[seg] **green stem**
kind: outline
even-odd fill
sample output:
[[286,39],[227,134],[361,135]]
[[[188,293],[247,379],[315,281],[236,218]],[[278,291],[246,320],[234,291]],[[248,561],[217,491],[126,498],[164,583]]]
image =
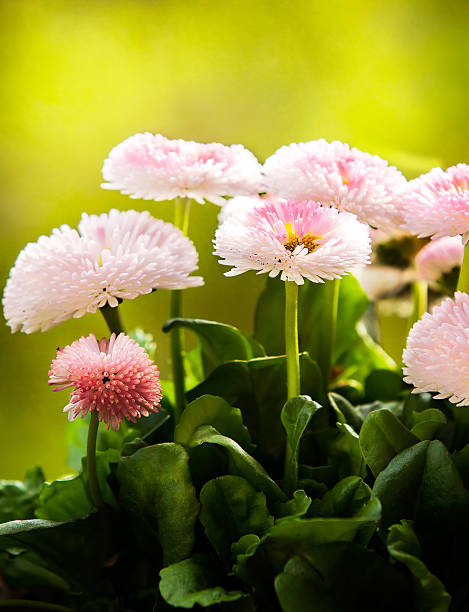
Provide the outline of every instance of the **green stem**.
[[174,225],[182,231],[185,236],[187,236],[188,232],[190,212],[191,198],[175,198],[174,221]]
[[117,335],[121,333],[125,333],[125,329],[123,324],[118,306],[112,308],[108,303],[106,305],[100,308],[100,310],[108,326],[109,330]]
[[410,331],[415,322],[419,320],[427,310],[428,304],[428,286],[426,282],[422,280],[412,282],[412,299],[413,305],[408,324],[408,330]]
[[[299,356],[298,333],[298,285],[293,281],[285,281],[285,339],[287,370],[287,399],[300,395],[300,375]],[[288,444],[287,446],[287,455],[288,453]]]
[[[185,377],[182,348],[183,344],[182,329],[178,328],[174,328],[171,332],[170,339],[174,389],[175,396],[174,415],[174,424],[178,424],[181,414],[185,407]],[[171,291],[170,306],[170,318],[177,318],[181,316],[182,291],[178,290]]]
[[465,246],[464,251],[464,255],[462,265],[460,270],[459,277],[457,285],[457,291],[461,291],[469,294],[469,240]]
[[[183,357],[183,330],[180,328],[174,328],[171,332],[170,340],[175,398],[174,413],[174,424],[176,426],[185,407],[185,375]],[[174,225],[180,229],[186,236],[188,232],[190,207],[191,200],[188,198],[178,198],[175,200],[174,221]],[[170,318],[178,318],[182,316],[182,294],[181,290],[174,290],[171,292],[170,305]]]
[[331,370],[332,358],[335,341],[340,279],[335,279],[330,281],[326,281],[324,288],[325,292],[324,299],[324,310],[321,315],[321,324],[318,330],[319,342],[319,348],[317,360],[320,369],[322,373],[325,389],[327,394],[331,378]]
[[99,484],[97,476],[96,463],[96,444],[99,421],[99,415],[97,410],[91,411],[91,416],[88,433],[87,446],[87,468],[91,494],[92,500],[97,509],[101,508],[104,504],[99,487]]
[[54,612],[73,612],[73,609],[68,607],[53,603],[30,600],[22,599],[5,599],[0,601],[0,608],[24,608],[28,609],[31,608],[47,610]]
[[[96,409],[91,412],[87,443],[87,469],[92,500],[96,508],[101,508],[104,504],[99,487],[96,468],[96,445],[99,422],[99,414]],[[112,307],[108,304],[100,308],[102,314],[111,333],[118,335],[126,332],[121,318],[118,306]]]

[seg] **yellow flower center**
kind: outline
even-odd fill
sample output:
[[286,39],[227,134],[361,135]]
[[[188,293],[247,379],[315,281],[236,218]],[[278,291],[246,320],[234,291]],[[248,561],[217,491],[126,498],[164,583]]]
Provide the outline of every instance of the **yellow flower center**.
[[284,247],[291,252],[295,250],[298,245],[303,245],[308,251],[310,253],[316,250],[321,244],[316,241],[322,238],[322,236],[315,235],[308,233],[301,238],[300,239],[292,229],[290,222],[284,225],[288,235],[288,240],[282,244]]

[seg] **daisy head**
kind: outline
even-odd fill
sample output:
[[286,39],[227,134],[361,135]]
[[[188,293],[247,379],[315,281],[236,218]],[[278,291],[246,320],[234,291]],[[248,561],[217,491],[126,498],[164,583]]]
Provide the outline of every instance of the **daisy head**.
[[416,256],[416,265],[419,278],[433,284],[437,284],[441,287],[448,289],[450,293],[453,293],[457,283],[460,268],[462,264],[464,252],[461,236],[453,236],[433,240],[426,245]]
[[412,393],[429,392],[436,392],[435,399],[447,399],[451,402],[461,405],[469,405],[469,294],[456,292],[454,300],[448,297],[432,310],[432,314],[427,313],[413,326],[408,336],[406,348],[403,353],[405,381],[415,387]]
[[337,141],[330,143],[323,139],[304,143],[295,143],[281,147],[264,163],[265,189],[296,200],[313,200],[356,214],[360,221],[383,230],[392,231],[400,227],[403,220],[401,210],[401,195],[408,182],[399,170],[380,157],[363,152]]
[[70,421],[76,419],[80,414],[83,419],[90,410],[99,412],[99,420],[105,422],[107,428],[118,430],[123,417],[134,422],[138,418],[157,411],[162,396],[158,369],[142,347],[123,333],[117,336],[113,333],[108,341],[104,338],[98,341],[93,334],[75,341],[71,345],[58,350],[57,357],[52,361],[49,372],[49,385],[56,387],[54,391],[72,388],[70,400],[64,409]]
[[20,253],[10,274],[3,296],[4,315],[13,332],[20,330],[29,333],[39,330],[46,330],[72,317],[78,318],[107,304],[114,308],[122,299],[131,299],[156,289],[181,289],[203,284],[202,278],[189,276],[197,267],[198,256],[193,243],[171,224],[155,219],[147,212],[111,210],[107,215],[83,215],[77,231],[65,225],[53,230],[52,235],[40,237],[37,242],[28,244]]
[[280,274],[282,280],[304,284],[304,277],[313,282],[323,282],[328,279],[338,278],[357,267],[369,263],[370,243],[368,227],[358,221],[354,215],[323,206],[313,201],[300,202],[275,199],[253,207],[238,214],[232,213],[216,232],[214,254],[221,258],[220,263],[233,267],[225,276],[233,276],[252,270],[274,277]]
[[411,232],[420,236],[430,236],[434,238],[463,234],[463,242],[466,243],[469,236],[469,165],[461,163],[451,167],[444,171],[440,168],[435,168],[423,175],[409,182],[405,198],[405,227]]
[[177,197],[189,197],[202,204],[206,200],[222,206],[225,202],[224,196],[245,195],[254,194],[261,190],[261,166],[255,156],[241,145],[226,146],[219,143],[211,143],[207,144],[182,140],[170,140],[159,134],[139,133],[128,138],[113,148],[103,166],[103,188],[117,190],[133,198],[151,199],[156,201],[173,199]]

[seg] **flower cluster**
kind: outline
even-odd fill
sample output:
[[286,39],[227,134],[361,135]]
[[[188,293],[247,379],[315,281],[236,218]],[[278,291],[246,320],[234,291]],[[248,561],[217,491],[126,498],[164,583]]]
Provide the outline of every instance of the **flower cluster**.
[[117,337],[113,333],[108,341],[104,338],[98,341],[93,334],[83,337],[64,348],[60,349],[49,370],[49,385],[56,386],[55,391],[73,387],[69,402],[63,411],[68,413],[69,420],[74,420],[79,414],[84,418],[89,411],[98,411],[100,421],[104,421],[107,427],[117,430],[124,417],[134,422],[140,417],[157,411],[162,396],[158,370],[143,348],[122,332]]
[[[223,205],[214,243],[221,264],[232,267],[225,275],[232,276],[251,270],[303,285],[305,278],[315,283],[336,278],[369,264],[371,251],[369,225],[399,237],[376,246],[373,261],[399,269],[391,280],[400,284],[414,279],[415,238],[401,232],[445,238],[428,246],[415,258],[419,275],[432,283],[461,264],[463,248],[459,235],[469,237],[469,166],[461,163],[444,171],[439,167],[408,183],[399,171],[378,156],[365,153],[340,142],[320,140],[280,147],[261,167],[255,156],[241,145],[206,144],[168,139],[159,134],[137,133],[113,148],[103,166],[104,189],[115,189],[134,198],[165,200],[181,197]],[[19,255],[8,280],[3,299],[5,318],[13,331],[46,330],[71,317],[78,317],[158,289],[180,289],[202,285],[202,278],[189,275],[196,269],[198,257],[193,244],[179,229],[144,212],[111,210],[107,215],[83,215],[77,231],[65,225],[27,245]],[[139,362],[130,340],[124,336],[98,342],[90,335],[60,352],[51,369],[51,384],[76,385],[68,409],[71,417],[99,408],[108,426],[117,427],[120,414],[132,419],[151,410],[159,400],[159,388],[146,398],[139,374],[125,360],[131,354]],[[420,390],[439,390],[439,397],[451,397],[451,401],[465,402],[469,394],[461,387],[434,383],[421,372],[433,373],[432,366],[424,366],[434,343],[454,357],[461,347],[459,340],[445,342],[443,330],[448,329],[448,338],[468,308],[465,295],[457,293],[456,302],[445,302],[431,317],[426,315],[409,336],[406,377]],[[391,278],[380,271],[382,295],[388,291]],[[432,322],[442,317],[439,331],[432,332]],[[420,328],[427,333],[420,347]]]

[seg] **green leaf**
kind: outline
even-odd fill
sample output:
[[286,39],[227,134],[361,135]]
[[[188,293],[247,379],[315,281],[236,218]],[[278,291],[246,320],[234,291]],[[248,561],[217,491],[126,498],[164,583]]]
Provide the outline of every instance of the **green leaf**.
[[158,531],[159,539],[163,552],[164,563],[169,564],[180,561],[190,555],[194,542],[194,527],[199,508],[189,470],[187,453],[181,445],[173,443],[163,443],[138,450],[131,457],[122,458],[118,473],[121,484],[120,500],[124,508],[130,512],[136,521],[144,521],[153,529]]
[[461,450],[453,452],[452,458],[455,465],[462,479],[466,489],[469,489],[469,442]]
[[160,592],[164,600],[172,606],[183,608],[191,608],[196,604],[205,607],[224,602],[231,602],[250,595],[239,590],[228,590],[220,585],[227,580],[220,570],[218,562],[208,555],[197,555],[193,557],[171,565],[160,571],[161,580],[159,584]]
[[7,553],[0,553],[0,572],[5,579],[5,581],[12,590],[27,588],[29,589],[39,587],[39,588],[56,589],[62,591],[69,591],[69,586],[65,580],[53,572],[41,566],[41,562],[39,558],[32,553],[23,553],[17,556],[13,556]]
[[226,475],[209,481],[205,484],[200,493],[200,501],[201,505],[200,520],[210,541],[221,558],[231,566],[231,544],[246,534],[255,534],[261,537],[273,524],[273,518],[267,510],[265,495],[256,491],[245,479],[238,476]]
[[5,537],[9,536],[13,537],[18,535],[22,535],[38,529],[49,529],[64,524],[61,522],[37,519],[30,519],[28,520],[15,520],[0,524],[0,543],[6,542]]
[[[242,411],[243,420],[258,446],[256,454],[263,463],[274,461],[281,465],[284,455],[285,433],[280,420],[280,414],[283,406],[287,400],[286,385],[286,358],[283,356],[254,359],[249,361],[237,361],[224,364],[215,369],[204,382],[188,392],[187,397],[192,400],[205,394],[215,395],[224,398],[228,403],[237,407]],[[300,356],[301,386],[302,392],[323,405],[327,405],[327,399],[324,394],[321,375],[318,367],[305,353]]]
[[387,526],[398,522],[403,518],[415,520],[419,528],[439,531],[442,535],[445,529],[456,529],[459,522],[467,520],[462,518],[469,508],[469,496],[447,450],[439,440],[420,442],[396,455],[378,476],[373,487],[373,494],[381,500],[383,508],[383,525]]
[[37,519],[9,522],[0,525],[0,550],[14,551],[16,555],[23,550],[34,552],[42,566],[54,572],[66,580],[73,589],[95,589],[100,580],[106,564],[120,550],[121,544],[116,536],[122,528],[114,511],[105,509],[84,519],[62,522]]
[[418,612],[447,612],[451,602],[451,598],[441,581],[431,573],[420,558],[420,544],[410,522],[403,519],[400,524],[391,525],[386,543],[390,555],[396,560],[406,565],[414,577],[415,598]]
[[366,399],[371,402],[376,400],[381,401],[393,401],[400,398],[400,396],[405,387],[400,373],[387,369],[375,369],[365,380],[365,391]]
[[285,467],[285,481],[284,485],[291,493],[296,489],[298,478],[298,456],[301,437],[313,415],[321,407],[318,403],[313,401],[309,396],[301,396],[292,398],[286,402],[281,413],[281,421],[287,435]]
[[345,422],[351,426],[359,434],[364,418],[360,411],[345,398],[339,394],[334,392],[332,392],[328,395],[332,408],[341,413],[345,419]]
[[206,376],[221,364],[235,360],[249,360],[256,357],[263,357],[265,353],[261,345],[241,332],[235,327],[217,322],[200,319],[175,318],[167,321],[163,327],[163,332],[168,332],[175,328],[184,328],[196,333],[201,345],[204,370]]
[[341,355],[337,357],[336,366],[342,369],[341,379],[345,380],[350,379],[363,383],[367,376],[373,371],[387,369],[392,370],[396,370],[397,366],[391,357],[384,351],[382,347],[375,342],[368,333],[363,323],[357,323],[354,331],[355,335],[355,341]]
[[311,610],[315,612],[361,611],[376,610],[383,612],[415,612],[411,605],[409,584],[405,577],[376,553],[351,543],[338,542],[315,546],[300,556],[296,555],[289,559],[275,581],[275,589],[283,612],[295,612]]
[[[89,491],[88,477],[86,470],[86,458],[83,458],[83,472],[76,477],[57,480],[51,483],[45,483],[39,497],[39,505],[35,513],[38,518],[59,521],[65,521],[87,517],[93,510],[93,505]],[[120,453],[114,449],[96,453],[96,467],[100,491],[104,501],[111,506],[117,506],[114,495],[108,483],[108,478],[111,472],[111,464],[117,464],[120,459]]]
[[258,462],[251,456],[238,444],[232,439],[222,435],[212,427],[208,426],[202,426],[198,428],[189,442],[189,447],[196,447],[202,444],[216,444],[226,449],[229,455],[234,470],[249,482],[256,490],[261,491],[272,501],[285,500],[285,494],[270,477],[259,462]]
[[360,431],[360,447],[368,467],[369,466],[375,477],[380,473],[399,452],[419,442],[419,439],[404,426],[399,419],[386,409],[380,409],[372,412],[368,415]]
[[16,519],[26,519],[34,517],[34,512],[38,504],[39,494],[44,481],[44,475],[41,467],[36,467],[27,471],[23,482],[19,481],[0,480],[0,523],[2,523]]
[[[377,500],[370,500],[369,504],[357,516],[349,518],[314,518],[308,519],[294,518],[278,521],[261,540],[259,547],[253,556],[266,555],[272,567],[275,572],[281,571],[285,563],[291,556],[305,554],[313,547],[322,544],[334,542],[348,542],[357,541],[362,544],[365,535],[367,541],[370,535],[375,529],[380,516],[380,503],[376,504]],[[250,562],[248,560],[248,570]]]
[[371,497],[371,489],[362,479],[356,476],[349,476],[340,481],[319,500],[315,500],[312,505],[310,515],[326,517],[351,517],[360,512],[369,501]]
[[278,521],[279,520],[290,517],[293,518],[299,518],[305,515],[311,505],[312,499],[306,495],[304,490],[300,489],[293,492],[293,498],[285,502],[277,502],[273,507],[273,511]]
[[421,440],[430,440],[434,438],[437,433],[447,422],[445,415],[439,410],[434,408],[430,408],[421,412],[414,412],[413,417],[415,424],[410,431]]
[[59,479],[51,483],[45,483],[39,498],[40,504],[36,512],[36,516],[40,519],[49,519],[55,521],[64,521],[87,517],[93,510],[93,505],[89,498],[84,482],[83,474],[70,478]]
[[241,412],[239,409],[232,406],[222,398],[211,395],[205,395],[198,398],[187,405],[175,429],[174,440],[185,446],[187,446],[191,437],[199,426],[204,425],[211,425],[222,434],[230,437],[240,444],[243,448],[248,449],[252,446],[249,433],[246,427],[243,425]]
[[330,462],[335,465],[340,478],[342,478],[350,475],[365,476],[366,472],[365,463],[359,445],[359,436],[352,427],[346,423],[337,422],[336,426],[339,431],[335,436],[330,439],[328,443],[329,457]]

